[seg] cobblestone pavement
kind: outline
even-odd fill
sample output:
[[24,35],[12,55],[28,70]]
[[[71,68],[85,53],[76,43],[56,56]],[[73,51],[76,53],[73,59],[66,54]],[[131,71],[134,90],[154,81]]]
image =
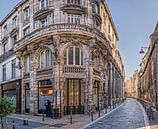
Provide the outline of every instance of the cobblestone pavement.
[[142,109],[138,103],[133,99],[128,99],[123,105],[111,113],[87,127],[85,128],[88,129],[134,129],[141,128],[141,129],[145,127],[145,123]]

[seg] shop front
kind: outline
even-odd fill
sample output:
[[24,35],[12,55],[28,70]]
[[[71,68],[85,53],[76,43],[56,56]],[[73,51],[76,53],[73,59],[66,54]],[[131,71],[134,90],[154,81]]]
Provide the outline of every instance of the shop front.
[[44,81],[39,81],[38,86],[38,112],[41,113],[42,113],[43,109],[45,112],[46,108],[46,103],[48,100],[51,104],[52,106],[53,104],[52,105],[53,101],[53,91],[52,82],[49,80],[42,80]]
[[83,99],[82,99],[84,95],[84,91],[82,85],[82,80],[80,79],[67,79],[66,81],[66,85],[64,87],[64,114],[67,115],[71,113],[74,114],[83,114],[84,112],[84,108]]
[[11,99],[12,97],[14,104],[13,102],[15,109],[16,113],[21,113],[21,85],[20,80],[16,80],[16,81],[9,82],[4,84],[2,84],[2,96],[6,98]]

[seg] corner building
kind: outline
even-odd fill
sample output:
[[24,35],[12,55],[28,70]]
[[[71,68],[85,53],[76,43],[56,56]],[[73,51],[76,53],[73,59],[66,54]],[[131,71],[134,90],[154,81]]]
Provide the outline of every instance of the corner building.
[[[13,49],[19,62],[17,65],[19,70],[20,77],[21,101],[20,100],[21,108],[21,113],[39,114],[45,107],[44,105],[46,100],[50,100],[52,106],[57,109],[61,115],[68,115],[71,109],[74,114],[86,113],[92,108],[96,110],[103,109],[109,104],[118,99],[121,99],[123,95],[124,68],[120,54],[118,50],[118,36],[109,10],[105,1],[101,0],[23,0],[13,9],[1,23],[1,36],[2,34],[1,45],[2,55],[6,54],[4,50],[5,46],[3,42],[6,37],[9,49]],[[12,27],[16,22],[16,29]]]

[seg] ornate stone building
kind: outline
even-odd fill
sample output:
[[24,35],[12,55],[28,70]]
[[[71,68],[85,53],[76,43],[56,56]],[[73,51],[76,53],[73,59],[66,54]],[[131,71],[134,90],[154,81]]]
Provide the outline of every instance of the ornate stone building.
[[158,43],[158,24],[157,24],[154,31],[150,37],[150,41],[149,46],[146,53],[145,54],[140,65],[139,78],[139,82],[138,93],[140,98],[152,103],[158,109],[158,76],[158,54]]
[[[20,97],[21,113],[25,113],[28,112],[32,114],[41,113],[45,107],[44,105],[46,100],[50,100],[53,107],[59,109],[60,115],[69,114],[71,109],[73,113],[85,113],[93,107],[97,110],[102,109],[108,104],[110,104],[118,98],[122,98],[123,94],[122,88],[124,83],[124,67],[118,48],[118,35],[109,10],[105,1],[101,0],[22,0],[6,17],[1,23],[1,56],[5,55],[6,51],[6,45],[9,50],[13,50],[19,62],[15,67],[20,69],[20,87],[21,93]],[[7,41],[5,45],[3,41]]]

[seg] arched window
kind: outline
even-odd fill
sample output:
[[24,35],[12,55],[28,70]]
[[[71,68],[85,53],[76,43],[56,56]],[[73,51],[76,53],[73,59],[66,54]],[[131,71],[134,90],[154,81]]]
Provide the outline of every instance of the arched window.
[[83,54],[82,50],[78,47],[74,46],[67,48],[65,52],[64,59],[65,64],[68,65],[83,65]]
[[42,51],[39,56],[39,62],[38,60],[39,66],[40,69],[44,68],[48,68],[48,67],[52,66],[52,54],[51,50],[47,49],[43,51]]

